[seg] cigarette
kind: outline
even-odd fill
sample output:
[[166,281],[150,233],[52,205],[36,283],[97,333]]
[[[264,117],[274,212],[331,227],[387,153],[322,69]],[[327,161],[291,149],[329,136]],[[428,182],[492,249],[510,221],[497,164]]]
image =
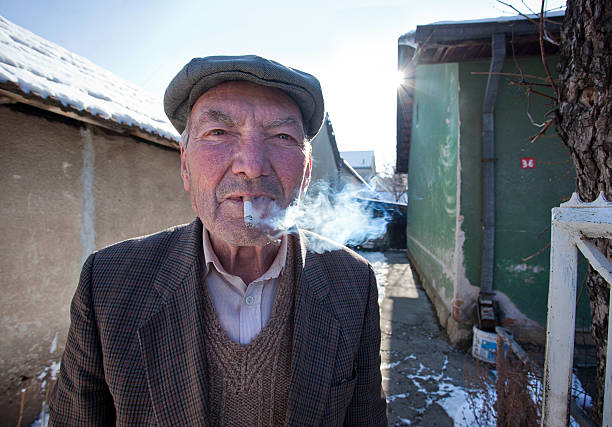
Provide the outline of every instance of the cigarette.
[[253,210],[252,201],[251,197],[247,196],[243,196],[243,208],[245,225],[248,229],[249,228],[253,227]]

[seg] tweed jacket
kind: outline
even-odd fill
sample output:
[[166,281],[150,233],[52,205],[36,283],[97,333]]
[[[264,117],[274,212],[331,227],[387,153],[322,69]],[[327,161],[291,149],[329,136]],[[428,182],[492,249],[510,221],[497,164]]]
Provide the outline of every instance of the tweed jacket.
[[[192,223],[172,228],[156,234],[119,243],[92,254],[85,263],[71,307],[71,324],[58,380],[51,396],[50,410],[53,426],[135,425],[188,426],[209,425],[207,419],[205,380],[206,367],[203,326],[203,301],[202,276],[205,264],[202,253],[202,224],[197,218]],[[295,323],[287,424],[293,426],[386,426],[386,403],[381,387],[379,314],[376,283],[371,266],[358,255],[341,246],[332,251],[317,253],[308,248],[319,236],[299,230],[299,253],[297,257],[297,291],[294,318]]]

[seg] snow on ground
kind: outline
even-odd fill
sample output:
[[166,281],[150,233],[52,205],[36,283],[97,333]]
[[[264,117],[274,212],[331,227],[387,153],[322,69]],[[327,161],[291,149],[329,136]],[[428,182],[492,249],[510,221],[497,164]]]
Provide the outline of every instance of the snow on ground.
[[[61,362],[57,361],[51,361],[50,366],[45,367],[37,377],[40,382],[41,380],[41,395],[48,396],[47,390],[48,380],[55,381],[60,370]],[[38,417],[31,425],[31,427],[46,427],[49,422],[49,414],[47,405],[46,398],[42,403],[41,411]]]
[[389,268],[386,256],[382,252],[378,252],[358,251],[358,254],[362,256],[368,260],[372,266],[374,270],[377,282],[378,294],[378,302],[380,306],[384,297],[384,293],[385,287],[387,283],[387,276]]
[[[446,387],[449,396],[436,402],[441,406],[454,421],[454,426],[459,427],[467,427],[476,425],[483,426],[496,426],[496,413],[493,405],[497,398],[496,393],[495,384],[486,383],[486,390],[480,389],[468,389],[449,383],[442,383],[440,388]],[[592,408],[592,399],[583,388],[581,383],[577,376],[572,374],[572,394],[576,399],[581,407],[586,410]],[[536,404],[541,405],[543,385],[539,379],[532,378],[530,382],[532,393],[532,398]],[[577,427],[580,425],[570,416],[570,426]]]
[[572,394],[575,398],[577,404],[584,410],[588,412],[593,406],[593,402],[591,397],[587,393],[584,389],[580,380],[576,375],[572,375]]
[[478,389],[468,389],[456,385],[450,382],[446,382],[440,385],[448,393],[448,397],[436,401],[447,413],[453,420],[456,427],[468,427],[476,425],[483,426],[490,426],[494,427],[496,424],[496,415],[492,406],[496,399],[496,391],[494,385],[487,384],[486,390]]
[[[490,366],[472,371],[469,367],[479,363],[468,355],[457,352],[449,347],[445,337],[437,332],[437,328],[428,329],[422,322],[435,322],[433,312],[430,319],[419,318],[415,323],[408,318],[402,320],[396,319],[387,331],[383,330],[383,338],[391,332],[394,338],[386,337],[386,356],[381,364],[381,371],[390,409],[390,420],[393,425],[422,424],[422,419],[427,419],[428,424],[438,419],[444,426],[446,421],[436,413],[444,411],[452,419],[455,426],[495,426],[497,415],[493,404],[497,401],[495,385],[496,372]],[[394,269],[383,253],[363,251],[359,254],[368,259],[374,269],[379,284],[379,302],[383,299],[386,289],[389,295],[400,296],[409,286],[403,281],[397,281]],[[587,396],[578,378],[574,374],[572,386],[573,393],[580,405],[588,407],[592,405],[591,398]],[[532,399],[541,405],[543,387],[540,379],[532,377],[529,383]],[[470,375],[478,375],[483,381],[470,381]],[[430,304],[423,293],[422,298],[423,304]],[[397,343],[405,338],[405,344]],[[570,425],[575,425],[572,419]]]
[[42,98],[54,98],[62,104],[78,111],[85,111],[130,126],[136,126],[147,132],[178,141],[178,135],[164,114],[161,99],[156,99],[138,87],[118,77],[88,60],[56,44],[42,38],[0,16],[0,82],[11,82],[17,84],[24,93],[34,93]]
[[44,407],[40,414],[38,418],[32,423],[30,427],[47,427],[50,423],[48,410],[44,410],[46,409]]

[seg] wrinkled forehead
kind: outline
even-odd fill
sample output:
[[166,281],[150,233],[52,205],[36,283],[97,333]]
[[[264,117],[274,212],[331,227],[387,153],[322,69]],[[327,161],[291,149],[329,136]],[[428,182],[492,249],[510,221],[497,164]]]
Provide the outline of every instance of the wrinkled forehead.
[[291,119],[297,122],[300,128],[304,128],[303,118],[299,106],[285,93],[279,89],[260,85],[245,81],[232,81],[222,83],[203,93],[194,104],[190,113],[190,119],[192,123],[197,122],[202,115],[211,111],[223,113],[234,120],[242,120],[248,115],[260,120],[278,120]]

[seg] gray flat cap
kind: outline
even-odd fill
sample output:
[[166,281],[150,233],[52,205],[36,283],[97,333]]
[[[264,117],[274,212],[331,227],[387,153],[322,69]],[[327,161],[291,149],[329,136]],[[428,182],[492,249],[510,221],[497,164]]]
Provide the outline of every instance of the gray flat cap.
[[179,133],[183,132],[192,107],[200,96],[205,92],[218,84],[228,81],[242,80],[280,89],[293,99],[300,109],[308,138],[314,137],[321,127],[324,117],[324,102],[319,81],[312,75],[254,55],[244,56],[213,56],[193,59],[183,67],[170,83],[165,93],[164,100],[164,109],[166,114]]

